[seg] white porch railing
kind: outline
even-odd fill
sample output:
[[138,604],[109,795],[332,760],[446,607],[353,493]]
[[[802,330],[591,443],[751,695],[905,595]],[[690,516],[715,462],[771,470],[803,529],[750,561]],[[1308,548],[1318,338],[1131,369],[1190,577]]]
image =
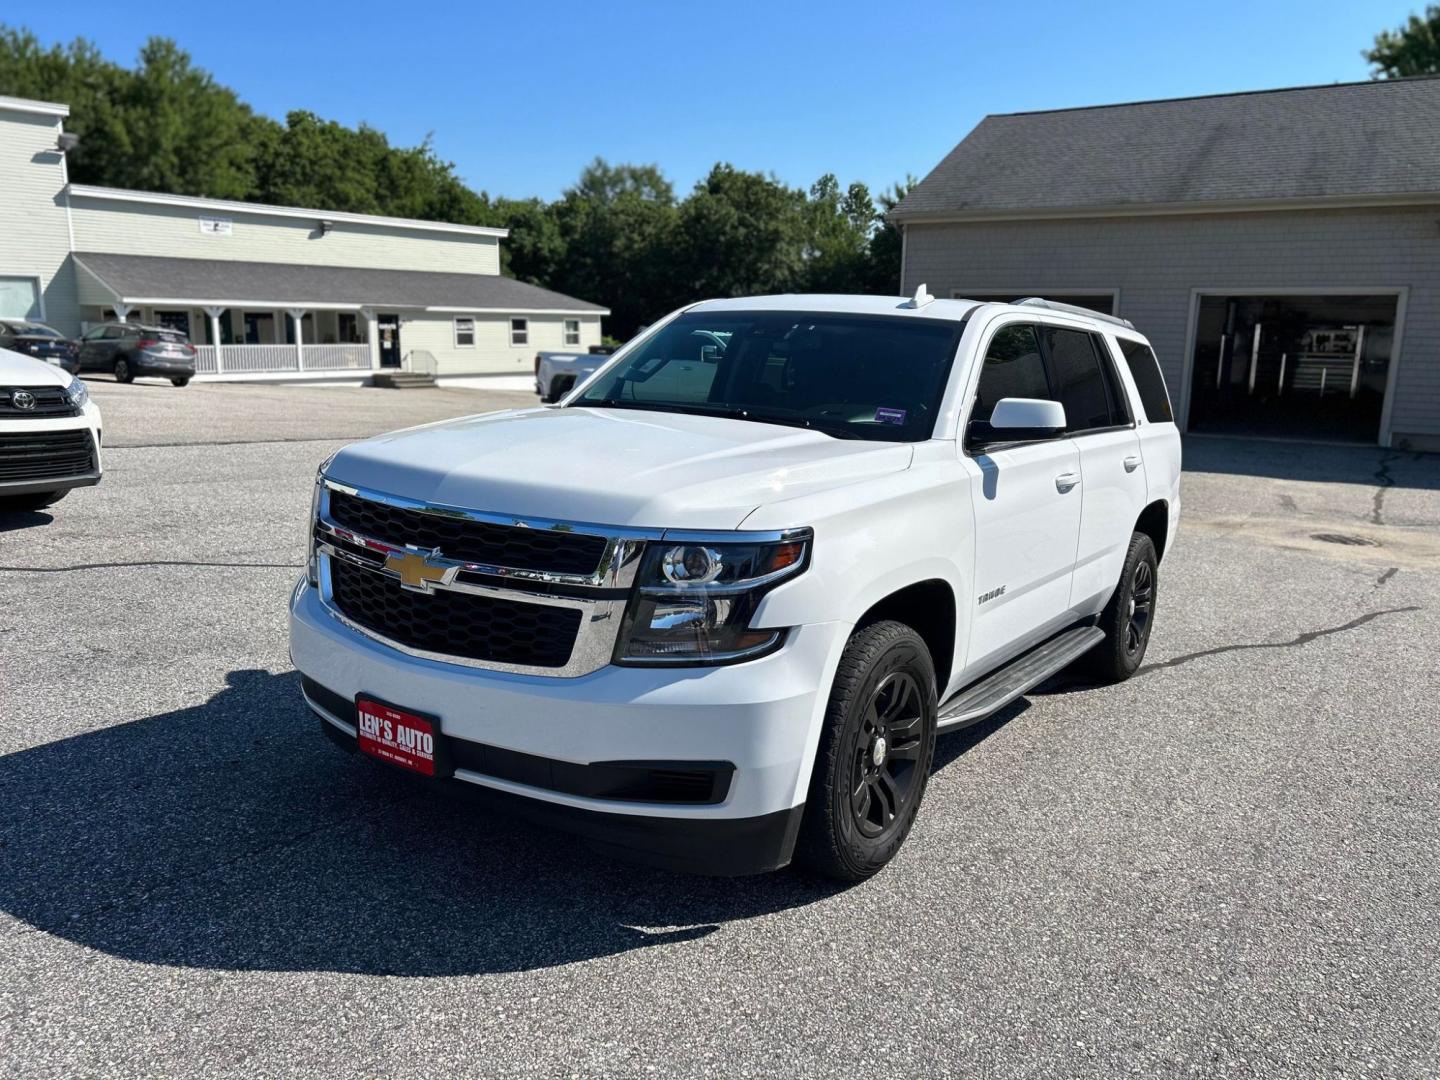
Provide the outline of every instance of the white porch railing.
[[433,354],[427,350],[412,350],[403,356],[402,369],[409,372],[432,375],[436,374],[438,370],[438,363]]
[[369,344],[327,344],[313,345],[306,343],[303,347],[303,360],[305,370],[332,370],[369,369],[371,365]]
[[[217,347],[212,345],[195,345],[197,374],[261,374],[296,372],[302,370],[295,346],[287,344],[271,345],[246,345],[220,345],[217,363]],[[369,370],[371,364],[368,344],[303,344],[303,371]]]

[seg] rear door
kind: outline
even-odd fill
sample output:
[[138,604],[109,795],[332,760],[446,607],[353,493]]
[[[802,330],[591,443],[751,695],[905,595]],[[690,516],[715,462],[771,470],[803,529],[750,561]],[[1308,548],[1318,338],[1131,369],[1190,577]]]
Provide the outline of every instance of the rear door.
[[1125,387],[1117,372],[1109,348],[1099,334],[1077,328],[1047,324],[1041,334],[1052,386],[1066,410],[1067,432],[1078,452],[1081,478],[1081,516],[1069,605],[1078,614],[1088,614],[1102,606],[1118,581],[1132,532],[1146,501],[1146,479],[1136,428]]
[[[1062,438],[965,450],[963,460],[973,471],[971,488],[974,517],[975,572],[972,596],[961,600],[975,606],[963,680],[971,680],[1067,623],[1071,581],[1082,509],[1080,453],[1070,438]],[[991,332],[967,421],[986,420],[1001,398],[1053,398],[1041,353],[1039,324],[1009,321]]]
[[1137,416],[1137,431],[1147,480],[1147,504],[1162,500],[1168,505],[1170,520],[1167,543],[1173,541],[1178,523],[1181,445],[1168,392],[1156,357],[1148,342],[1116,335],[1111,339],[1112,355],[1117,347],[1124,366],[1117,364],[1123,373],[1127,368],[1141,414]]

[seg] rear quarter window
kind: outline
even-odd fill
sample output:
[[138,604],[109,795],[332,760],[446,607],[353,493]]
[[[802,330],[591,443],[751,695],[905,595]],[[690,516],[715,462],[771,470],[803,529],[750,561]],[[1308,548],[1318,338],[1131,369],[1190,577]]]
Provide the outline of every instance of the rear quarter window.
[[1158,361],[1152,349],[1142,342],[1120,338],[1118,343],[1130,371],[1147,418],[1152,423],[1174,422],[1173,412]]

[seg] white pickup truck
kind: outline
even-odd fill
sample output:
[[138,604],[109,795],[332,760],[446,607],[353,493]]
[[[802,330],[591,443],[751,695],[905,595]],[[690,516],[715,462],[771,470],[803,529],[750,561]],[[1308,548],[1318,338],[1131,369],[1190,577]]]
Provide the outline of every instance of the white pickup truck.
[[560,404],[458,419],[369,439],[337,452],[316,476],[309,565],[291,595],[291,649],[307,702],[335,741],[422,776],[448,779],[633,858],[701,873],[752,874],[799,861],[845,881],[877,872],[904,842],[923,797],[937,736],[978,721],[1077,660],[1099,681],[1126,679],[1141,664],[1156,612],[1158,567],[1179,523],[1180,442],[1158,365],[1145,339],[1126,321],[1039,300],[1008,304],[932,299],[922,289],[912,298],[781,296],[703,302],[674,313],[618,353]]
[[607,362],[612,351],[609,347],[598,346],[589,351],[540,351],[535,358],[535,391],[544,403],[552,403],[557,401]]

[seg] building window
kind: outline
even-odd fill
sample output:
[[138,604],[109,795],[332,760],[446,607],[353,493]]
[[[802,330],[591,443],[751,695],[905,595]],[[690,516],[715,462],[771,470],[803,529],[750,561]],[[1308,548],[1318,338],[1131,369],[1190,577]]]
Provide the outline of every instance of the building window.
[[568,347],[571,346],[579,346],[581,342],[580,324],[580,320],[576,319],[566,319],[564,322],[564,345]]
[[0,277],[0,317],[8,318],[41,320],[44,316],[40,301],[40,294],[37,279],[32,277]]
[[362,342],[359,327],[359,320],[357,314],[341,312],[337,316],[337,339],[339,343],[357,344]]
[[190,317],[187,311],[166,311],[156,310],[155,315],[156,323],[160,326],[179,331],[186,335],[187,339],[191,337]]
[[243,313],[244,331],[244,344],[277,344],[274,313],[266,311],[251,311]]
[[524,318],[511,318],[510,323],[510,333],[512,346],[523,346],[528,344],[528,320]]
[[457,317],[453,320],[454,334],[454,345],[458,348],[466,348],[473,347],[475,343],[475,325],[473,317]]

